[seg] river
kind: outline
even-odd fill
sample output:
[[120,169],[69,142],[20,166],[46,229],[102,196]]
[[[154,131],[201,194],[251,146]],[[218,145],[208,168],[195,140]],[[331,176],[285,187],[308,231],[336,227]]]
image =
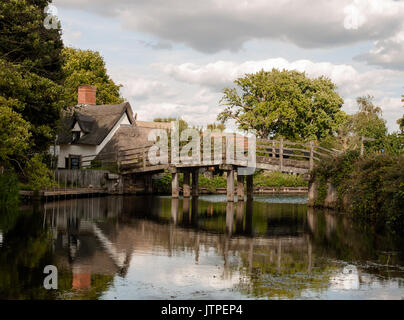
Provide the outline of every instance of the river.
[[[190,199],[173,200],[169,197],[157,196],[116,196],[63,200],[23,206],[0,215],[0,299],[392,299],[404,299],[404,239],[380,232],[368,226],[355,223],[342,214],[307,208],[307,196],[256,196],[252,202],[226,203],[225,196],[213,195]],[[43,285],[45,276],[44,267],[48,265],[56,265],[58,278],[56,290],[46,290]]]

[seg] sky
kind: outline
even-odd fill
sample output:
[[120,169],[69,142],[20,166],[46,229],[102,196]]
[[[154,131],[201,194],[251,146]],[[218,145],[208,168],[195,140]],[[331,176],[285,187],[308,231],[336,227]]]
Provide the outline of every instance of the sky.
[[193,125],[202,126],[216,121],[217,114],[225,108],[220,103],[223,88],[234,86],[233,81],[245,74],[274,68],[303,71],[310,77],[328,76],[337,86],[337,90],[344,100],[343,110],[351,115],[358,110],[355,98],[366,95],[373,95],[375,104],[380,106],[390,132],[398,130],[396,122],[404,113],[404,103],[400,100],[404,92],[404,0],[248,0],[244,1],[220,0],[54,0],[53,4],[62,25],[64,43],[69,46],[97,51],[104,57],[109,74],[115,82],[124,85],[121,89],[122,96],[130,103],[139,120],[147,121],[159,117],[178,117]]

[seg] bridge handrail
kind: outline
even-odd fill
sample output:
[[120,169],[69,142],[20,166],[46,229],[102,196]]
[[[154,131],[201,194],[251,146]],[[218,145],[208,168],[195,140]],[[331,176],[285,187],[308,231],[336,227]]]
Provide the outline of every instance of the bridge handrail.
[[[309,168],[312,169],[315,161],[319,161],[325,157],[331,157],[338,154],[338,150],[324,148],[319,146],[313,141],[307,143],[299,142],[294,142],[282,139],[278,140],[271,140],[258,138],[256,141],[256,155],[259,159],[268,158],[273,158],[279,161],[281,169],[283,161],[289,159],[309,163]],[[151,164],[147,157],[148,151],[154,144],[149,144],[141,146],[125,149],[119,149],[118,151],[105,153],[96,155],[86,155],[81,157],[82,167],[91,167],[93,161],[110,162],[117,162],[118,167],[123,166],[146,167]],[[222,143],[222,160],[226,161],[226,144]],[[172,151],[169,146],[168,153],[169,160],[172,156]],[[245,153],[248,153],[248,149],[245,144]],[[211,150],[214,150],[214,144],[211,144]],[[181,151],[177,150],[178,157]],[[248,141],[246,137],[244,141]],[[201,146],[201,153],[203,149]]]

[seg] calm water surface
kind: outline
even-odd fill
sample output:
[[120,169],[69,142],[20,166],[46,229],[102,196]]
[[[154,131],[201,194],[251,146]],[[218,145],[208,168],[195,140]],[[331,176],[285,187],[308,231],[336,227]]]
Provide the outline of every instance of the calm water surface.
[[[196,200],[173,200],[169,197],[153,197],[130,196],[65,200],[24,207],[0,215],[0,299],[404,299],[404,240],[390,235],[384,235],[366,226],[357,225],[342,215],[307,208],[305,196],[278,196],[256,197],[253,202],[237,203],[225,203],[225,196],[203,196]],[[58,290],[44,290],[43,285],[45,265],[55,265],[58,269]]]

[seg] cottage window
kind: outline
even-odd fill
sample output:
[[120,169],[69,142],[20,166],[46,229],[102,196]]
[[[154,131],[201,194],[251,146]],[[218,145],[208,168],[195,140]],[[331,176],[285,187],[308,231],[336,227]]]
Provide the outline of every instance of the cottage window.
[[72,134],[72,142],[73,144],[78,143],[78,142],[80,138],[80,131],[73,131]]

